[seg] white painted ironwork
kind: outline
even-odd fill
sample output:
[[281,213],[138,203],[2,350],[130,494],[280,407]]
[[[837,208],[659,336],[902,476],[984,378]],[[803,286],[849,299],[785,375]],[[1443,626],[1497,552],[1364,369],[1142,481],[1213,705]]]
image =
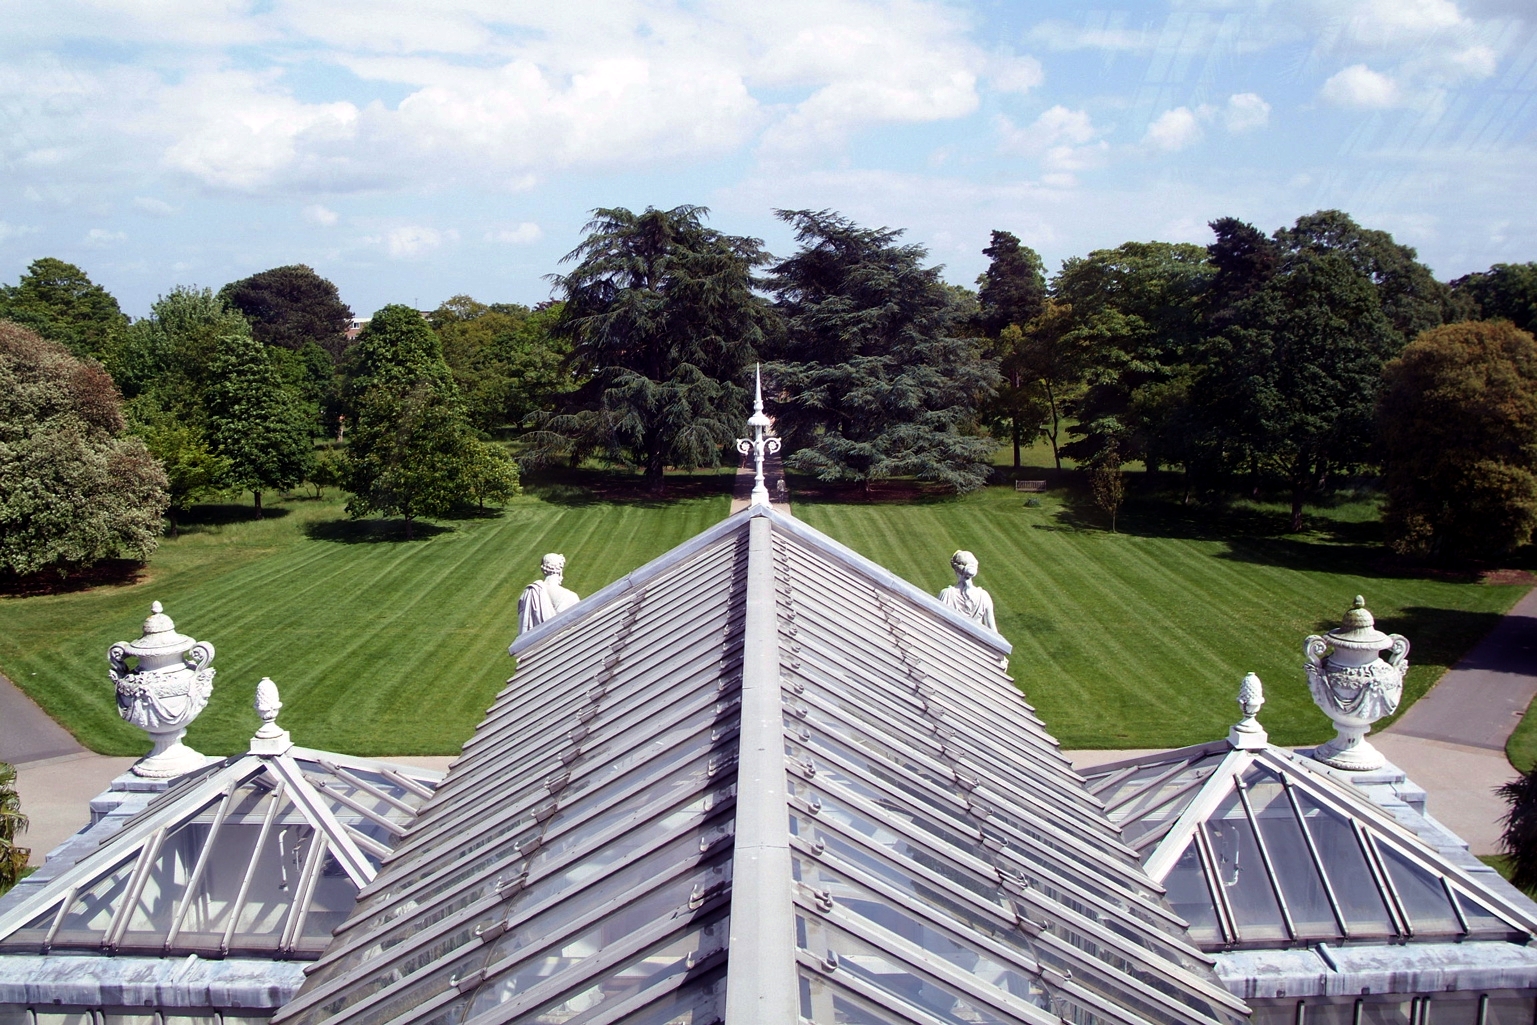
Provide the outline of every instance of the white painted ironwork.
[[761,384],[761,367],[755,367],[755,389],[754,412],[747,422],[748,426],[753,429],[753,437],[749,439],[737,439],[737,450],[743,455],[752,455],[755,466],[755,482],[751,494],[750,506],[770,506],[770,497],[765,482],[764,463],[766,456],[780,451],[782,443],[780,438],[766,435],[766,431],[772,427],[772,421],[766,414],[763,407]]

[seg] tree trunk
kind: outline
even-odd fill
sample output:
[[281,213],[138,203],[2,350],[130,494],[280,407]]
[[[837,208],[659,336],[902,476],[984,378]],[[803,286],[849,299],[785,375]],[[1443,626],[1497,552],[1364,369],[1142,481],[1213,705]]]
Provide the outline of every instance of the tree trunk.
[[1290,528],[1292,533],[1297,533],[1302,530],[1303,520],[1303,507],[1306,488],[1306,482],[1303,476],[1294,472],[1292,484],[1292,495]]
[[406,538],[408,541],[413,539],[413,516],[408,514],[405,518]]
[[1058,449],[1059,413],[1053,390],[1049,382],[1042,380],[1047,392],[1052,418],[1052,428],[1050,436],[1056,471],[1060,474],[1062,468],[1060,456]]
[[1016,471],[1021,467],[1021,433],[1019,417],[1015,415],[1011,419],[1013,450],[1013,466]]
[[662,453],[658,452],[648,454],[645,476],[650,494],[659,497],[665,493],[665,462]]
[[257,518],[262,518],[262,513],[261,492],[258,490],[253,491],[254,505],[257,516]]

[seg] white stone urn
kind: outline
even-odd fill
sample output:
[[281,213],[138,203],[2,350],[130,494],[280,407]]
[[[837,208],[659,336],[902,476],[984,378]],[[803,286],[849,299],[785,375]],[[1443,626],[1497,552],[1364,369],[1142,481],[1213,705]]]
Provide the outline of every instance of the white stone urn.
[[[155,745],[149,755],[132,766],[132,773],[147,778],[171,778],[201,767],[208,759],[181,742],[188,726],[205,707],[211,694],[215,670],[209,666],[216,654],[213,645],[178,633],[172,620],[163,611],[161,603],[156,601],[143,625],[142,637],[135,641],[114,643],[108,650],[109,676],[115,686],[118,709],[122,718],[149,733]],[[128,663],[130,656],[137,661],[131,669]]]
[[[1335,725],[1337,737],[1313,750],[1313,757],[1335,768],[1365,772],[1383,767],[1385,759],[1365,738],[1374,722],[1398,710],[1408,664],[1409,641],[1399,634],[1387,635],[1375,628],[1373,615],[1366,609],[1364,598],[1358,595],[1339,627],[1325,635],[1310,635],[1304,643],[1305,667],[1313,700]],[[1385,649],[1389,653],[1386,661],[1380,656]]]

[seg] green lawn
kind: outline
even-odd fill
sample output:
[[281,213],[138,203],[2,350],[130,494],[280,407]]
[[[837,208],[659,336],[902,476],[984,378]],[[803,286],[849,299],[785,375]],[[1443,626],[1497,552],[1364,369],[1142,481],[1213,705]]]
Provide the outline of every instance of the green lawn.
[[931,592],[952,581],[947,559],[956,548],[970,548],[981,560],[979,582],[994,595],[1001,632],[1015,645],[1010,670],[1054,734],[1069,748],[1167,747],[1218,739],[1238,717],[1235,695],[1244,672],[1256,671],[1266,683],[1267,703],[1260,717],[1275,742],[1288,745],[1318,742],[1332,735],[1332,727],[1309,699],[1302,670],[1302,638],[1334,626],[1356,593],[1364,594],[1382,629],[1407,635],[1413,644],[1405,703],[1423,693],[1457,657],[1483,636],[1526,590],[1397,574],[1373,539],[1376,509],[1366,501],[1347,503],[1314,517],[1322,529],[1308,535],[1280,536],[1285,514],[1279,506],[1242,504],[1215,522],[1207,514],[1186,516],[1172,503],[1134,503],[1121,513],[1119,535],[1104,530],[1102,515],[1053,490],[1033,509],[1012,489],[990,488],[961,500],[875,505],[797,503],[796,515]]
[[[151,600],[162,600],[181,630],[218,646],[216,694],[188,740],[208,754],[242,750],[256,724],[250,698],[262,674],[278,681],[285,705],[280,721],[305,745],[363,754],[445,754],[457,751],[513,667],[504,650],[515,634],[515,600],[545,551],[563,551],[569,558],[568,584],[586,595],[726,515],[727,498],[708,480],[666,505],[636,500],[632,492],[602,501],[576,485],[586,477],[515,500],[497,517],[445,523],[406,543],[397,527],[345,521],[339,499],[285,501],[276,517],[254,522],[233,507],[209,507],[181,538],[166,541],[140,582],[48,596],[0,598],[0,668],[89,746],[105,753],[136,754],[148,749],[142,734],[117,719],[103,655],[111,641],[135,639]],[[1235,721],[1237,681],[1251,669],[1266,681],[1269,701],[1260,718],[1280,744],[1312,743],[1331,735],[1327,722],[1310,704],[1301,672],[1301,638],[1334,624],[1355,593],[1364,593],[1384,629],[1406,633],[1414,644],[1408,696],[1417,696],[1512,605],[1524,589],[1395,574],[1372,537],[1376,512],[1369,502],[1345,503],[1320,515],[1313,535],[1281,536],[1279,508],[1245,503],[1217,520],[1187,515],[1176,505],[1143,499],[1123,511],[1119,535],[1101,529],[1102,517],[1055,490],[1031,508],[1010,488],[992,488],[963,499],[869,504],[796,499],[795,514],[932,592],[950,582],[949,555],[959,546],[975,550],[1014,652],[1012,672],[1053,731],[1069,747],[1157,747],[1216,739]]]
[[[117,717],[104,654],[111,642],[136,639],[152,600],[161,600],[181,632],[215,644],[217,677],[210,706],[189,730],[188,743],[209,754],[243,751],[258,722],[250,707],[257,681],[266,674],[278,683],[284,705],[280,718],[299,744],[359,754],[456,754],[514,667],[505,650],[516,634],[516,603],[521,587],[537,577],[539,557],[556,550],[568,555],[567,585],[585,595],[706,528],[728,513],[724,494],[666,504],[585,502],[567,489],[564,503],[530,496],[517,499],[496,518],[458,521],[408,543],[396,523],[382,537],[374,523],[345,521],[340,498],[276,502],[276,518],[196,525],[176,540],[164,540],[143,582],[51,596],[0,599],[0,669],[92,749],[115,755],[147,752],[146,736]],[[237,513],[220,506],[204,515]]]

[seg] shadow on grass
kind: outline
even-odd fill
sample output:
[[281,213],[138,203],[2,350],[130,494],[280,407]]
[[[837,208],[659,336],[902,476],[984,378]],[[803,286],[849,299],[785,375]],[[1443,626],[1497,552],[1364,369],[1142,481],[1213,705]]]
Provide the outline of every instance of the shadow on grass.
[[142,579],[146,568],[144,563],[126,559],[108,559],[88,567],[71,569],[63,576],[56,568],[26,575],[0,574],[0,597],[28,597],[74,593],[102,586],[125,586],[137,583]]
[[453,528],[422,521],[414,521],[411,526],[411,536],[407,537],[406,520],[398,519],[344,519],[324,521],[307,524],[304,529],[309,539],[348,544],[361,544],[423,541],[442,534],[452,532]]
[[227,503],[219,504],[197,504],[176,517],[176,522],[179,530],[184,533],[199,526],[218,526],[255,521],[261,519],[280,519],[289,515],[290,510],[281,506],[269,506],[259,513],[252,505]]
[[652,508],[664,508],[679,500],[704,498],[731,494],[735,473],[667,473],[662,493],[655,493],[643,476],[621,470],[553,468],[526,471],[522,481],[524,491],[548,503],[572,507],[600,504],[621,504]]

